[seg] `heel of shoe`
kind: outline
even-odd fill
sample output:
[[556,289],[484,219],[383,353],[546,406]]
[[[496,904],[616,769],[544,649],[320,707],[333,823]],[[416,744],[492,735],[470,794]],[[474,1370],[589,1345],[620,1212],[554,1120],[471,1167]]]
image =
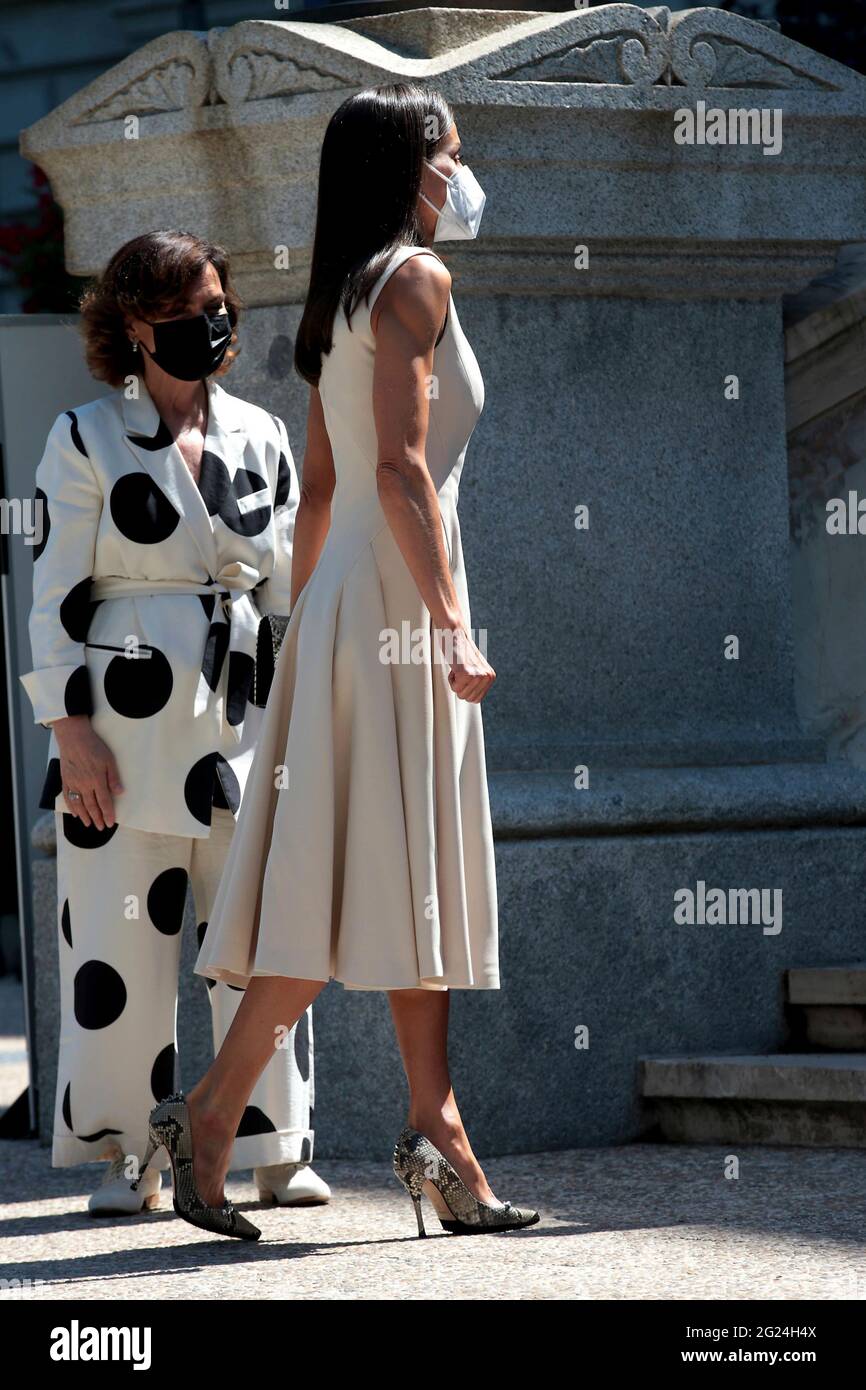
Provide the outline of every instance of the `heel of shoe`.
[[426,1237],[426,1231],[424,1225],[421,1198],[420,1193],[416,1193],[409,1189],[413,1201],[418,1229],[418,1235],[421,1239]]
[[402,1147],[399,1138],[393,1154],[393,1168],[395,1175],[412,1200],[416,1218],[419,1239],[427,1236],[424,1224],[421,1199],[423,1186],[423,1178],[406,1161],[409,1156]]
[[[140,1183],[156,1150],[160,1147],[162,1142],[151,1127],[149,1127],[149,1139],[147,1148],[139,1169],[137,1177],[129,1184],[132,1191],[137,1191]],[[145,1205],[150,1206],[155,1205],[152,1198],[146,1201]]]
[[424,1224],[421,1199],[421,1187],[412,1178],[406,1179],[401,1177],[400,1181],[411,1198],[413,1203],[417,1224],[419,1238],[423,1238],[427,1235]]

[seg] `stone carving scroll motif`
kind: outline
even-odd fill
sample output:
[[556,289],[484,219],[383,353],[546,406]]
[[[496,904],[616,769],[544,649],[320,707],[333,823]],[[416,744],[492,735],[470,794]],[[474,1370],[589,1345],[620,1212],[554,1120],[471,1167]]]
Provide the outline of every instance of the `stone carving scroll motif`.
[[732,13],[703,9],[685,13],[680,21],[675,15],[669,31],[671,67],[678,83],[688,86],[727,89],[761,89],[840,90],[839,85],[817,71],[823,60],[809,50],[799,49],[803,56],[802,66],[791,55],[798,50],[781,35]]
[[196,84],[196,74],[191,64],[180,60],[166,63],[138,78],[100,104],[84,112],[71,122],[76,125],[93,124],[116,119],[132,114],[141,115],[178,111],[201,103],[193,100]]
[[[436,58],[434,79],[454,84],[459,96],[468,80],[472,98],[498,105],[497,83],[551,84],[617,87],[651,95],[655,87],[683,88],[692,92],[793,91],[803,94],[845,93],[864,79],[763,25],[738,14],[706,7],[671,13],[666,5],[644,9],[634,4],[614,3],[551,17],[551,22],[509,40],[507,28],[476,43],[488,43],[488,52],[465,56],[466,45],[459,42]],[[104,124],[127,117],[190,112],[202,107],[227,105],[235,110],[249,103],[313,93],[344,92],[384,80],[386,73],[419,75],[398,50],[399,27],[390,26],[384,43],[344,26],[244,21],[206,34],[176,31],[149,43],[67,100],[51,122],[79,128]],[[396,18],[410,25],[412,14]]]
[[320,43],[314,51],[292,54],[281,26],[254,25],[240,24],[229,30],[215,30],[211,34],[173,33],[151,42],[71,99],[66,124],[80,127],[109,122],[132,115],[143,116],[184,111],[207,105],[238,104],[272,97],[341,88],[351,84],[346,77],[328,67],[326,45]]
[[573,16],[562,29],[560,46],[528,61],[513,63],[486,74],[491,80],[627,85],[656,85],[727,89],[797,89],[838,90],[838,85],[815,70],[822,60],[804,50],[803,66],[795,65],[790,56],[791,43],[766,27],[735,14],[706,8],[672,15],[665,6],[644,10],[632,5],[608,5]]
[[665,30],[659,23],[655,15],[668,16],[668,10],[644,11],[633,5],[605,6],[605,14],[587,11],[573,17],[566,27],[562,46],[547,54],[494,71],[488,70],[487,76],[495,80],[614,84],[652,84],[661,80],[670,60]]
[[62,108],[64,123],[69,126],[82,127],[106,123],[133,115],[142,117],[191,110],[205,105],[210,98],[212,64],[206,35],[189,32],[166,34],[147,44],[68,99]]
[[303,63],[278,53],[246,49],[231,55],[219,82],[219,92],[222,99],[232,106],[247,101],[340,88],[347,85],[344,78],[312,63]]

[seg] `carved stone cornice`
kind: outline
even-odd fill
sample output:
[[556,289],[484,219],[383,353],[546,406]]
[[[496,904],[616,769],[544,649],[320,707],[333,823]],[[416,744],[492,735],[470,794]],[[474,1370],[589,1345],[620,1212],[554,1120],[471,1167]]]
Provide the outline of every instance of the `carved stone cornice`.
[[520,239],[509,242],[489,239],[472,243],[455,243],[446,250],[448,265],[463,298],[468,294],[489,294],[634,297],[688,300],[712,298],[760,299],[781,296],[833,267],[836,249],[817,243],[776,242],[746,247],[736,241],[696,244],[670,239],[645,239],[637,247],[618,240],[592,239],[587,269],[576,269],[574,244],[552,239]]
[[[141,116],[192,111],[209,101],[213,76],[213,64],[206,39],[201,35],[180,32],[164,35],[135,52],[95,80],[46,117],[47,130],[65,124],[75,129],[120,121],[130,115]],[[35,131],[44,123],[39,122],[31,129]]]
[[567,25],[560,25],[538,45],[544,50],[527,61],[510,61],[511,55],[504,54],[505,64],[496,70],[487,67],[487,76],[493,80],[647,86],[662,85],[718,93],[745,90],[789,90],[834,92],[846,90],[845,70],[759,24],[724,11],[704,9],[673,13],[665,7],[644,10],[628,5],[607,5],[601,25],[592,22],[598,10],[584,12]]
[[[638,247],[620,241],[592,240],[587,270],[575,269],[574,244],[561,238],[485,239],[474,243],[453,243],[442,250],[461,300],[472,295],[582,297],[597,296],[687,300],[721,298],[748,300],[775,298],[795,290],[833,267],[836,248],[820,244],[770,243],[746,249],[736,241],[697,245],[669,240],[647,240]],[[233,259],[233,272],[248,305],[303,302],[309,277],[309,255],[297,256],[289,269],[276,270],[269,256],[246,253]]]
[[189,112],[202,105],[229,106],[360,86],[400,77],[436,83],[457,100],[462,89],[486,105],[563,105],[562,86],[604,90],[606,100],[617,97],[616,89],[641,88],[645,99],[662,99],[668,87],[679,101],[689,92],[711,96],[721,104],[736,102],[745,91],[786,95],[791,110],[810,96],[822,96],[825,112],[836,108],[833,98],[844,97],[846,109],[866,113],[866,83],[860,75],[738,14],[707,8],[671,13],[665,6],[647,10],[631,4],[611,4],[573,13],[424,10],[329,24],[248,20],[210,34],[170,33],[147,44],[76,94],[25,133],[27,147],[37,148],[51,132],[120,120],[123,116]]
[[[66,215],[67,259],[73,273],[90,274],[119,244],[145,226],[190,225],[229,246],[252,302],[292,302],[303,294],[315,207],[318,148],[330,115],[352,90],[401,78],[434,85],[451,101],[489,201],[480,243],[446,249],[470,289],[493,286],[497,266],[506,270],[498,292],[694,294],[705,294],[774,295],[806,282],[842,242],[866,239],[866,78],[743,16],[708,8],[676,12],[616,3],[572,12],[419,10],[330,24],[248,21],[208,34],[172,33],[146,45],[23,133],[20,148],[46,171]],[[700,101],[713,108],[781,112],[784,139],[779,154],[768,157],[758,144],[680,146],[673,138],[674,114]],[[590,246],[593,274],[564,273],[568,246]],[[274,270],[276,247],[287,247],[291,270]]]

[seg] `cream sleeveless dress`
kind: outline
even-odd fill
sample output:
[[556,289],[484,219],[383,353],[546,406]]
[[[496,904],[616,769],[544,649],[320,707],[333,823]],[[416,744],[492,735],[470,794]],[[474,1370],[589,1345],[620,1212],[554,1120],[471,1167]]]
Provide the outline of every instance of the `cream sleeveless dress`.
[[[376,484],[377,442],[372,405],[375,342],[369,315],[387,278],[410,256],[435,253],[423,247],[398,247],[370,294],[353,312],[351,332],[341,307],[335,319],[332,351],[324,357],[319,388],[337,476],[328,534],[317,564],[298,597],[284,637],[233,841],[195,971],[243,987],[255,975],[338,980],[353,989],[499,989],[496,881],[480,705],[460,700],[448,685],[448,666],[424,656],[415,634],[430,631],[431,618],[381,509]],[[438,496],[453,580],[467,624],[471,622],[457,511],[458,488],[467,444],[483,407],[484,391],[479,368],[450,298],[446,328],[435,350],[426,459]]]

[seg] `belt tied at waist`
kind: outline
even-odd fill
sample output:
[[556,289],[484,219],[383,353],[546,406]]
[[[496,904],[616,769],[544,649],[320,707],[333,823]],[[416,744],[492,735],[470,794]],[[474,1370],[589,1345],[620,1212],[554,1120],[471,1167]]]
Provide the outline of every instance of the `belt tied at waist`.
[[253,676],[258,623],[251,623],[247,605],[235,606],[231,595],[248,593],[260,579],[259,571],[238,561],[222,567],[211,583],[175,580],[151,580],[109,576],[97,578],[91,582],[90,599],[95,602],[113,598],[182,595],[210,596],[219,601],[223,622],[210,621],[201,660],[201,670],[194,703],[194,715],[201,716],[214,706],[219,708],[221,725],[227,723],[237,741],[241,740],[244,720],[229,722],[228,655],[232,652],[245,653],[249,660],[238,663],[241,678],[232,694],[232,706],[237,711],[243,711]]

